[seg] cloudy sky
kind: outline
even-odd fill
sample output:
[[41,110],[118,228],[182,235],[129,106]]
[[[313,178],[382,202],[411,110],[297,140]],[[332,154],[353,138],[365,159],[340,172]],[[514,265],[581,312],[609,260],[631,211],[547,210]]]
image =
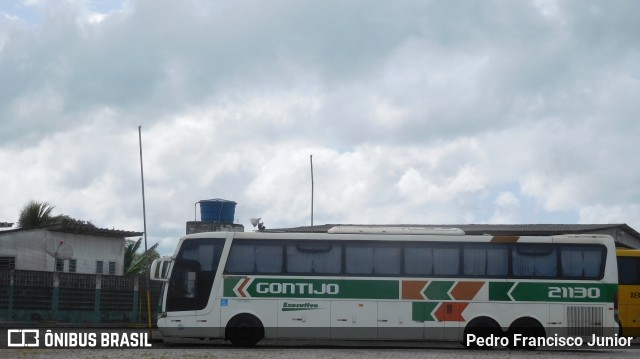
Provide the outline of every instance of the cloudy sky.
[[142,126],[149,242],[160,242],[163,255],[171,252],[194,214],[194,203],[201,199],[222,198],[237,201],[236,221],[251,230],[250,217],[262,217],[268,229],[310,224],[310,155],[313,155],[315,187],[314,223],[416,224],[491,223],[626,223],[640,231],[640,175],[638,143],[640,132],[640,1],[262,1],[156,0],[64,1],[16,0],[0,2],[0,221],[16,222],[21,207],[31,199],[55,204],[54,213],[91,221],[99,227],[143,231],[137,126]]

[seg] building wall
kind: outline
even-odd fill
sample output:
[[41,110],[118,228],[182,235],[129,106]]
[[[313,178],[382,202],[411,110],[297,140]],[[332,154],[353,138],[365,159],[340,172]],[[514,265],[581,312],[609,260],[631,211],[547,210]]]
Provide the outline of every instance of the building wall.
[[[46,239],[57,241],[62,240],[73,247],[76,264],[76,273],[96,274],[96,261],[103,261],[103,273],[107,275],[109,261],[115,262],[115,275],[123,275],[124,269],[125,238],[106,237],[49,231],[45,229],[34,229],[8,232],[0,234],[0,256],[15,256],[15,269],[20,270],[54,271],[55,265],[55,259],[44,252],[42,243]],[[64,263],[64,272],[69,272],[69,260]]]
[[191,234],[207,232],[244,232],[244,226],[240,224],[225,223],[216,221],[190,221],[186,223],[186,234]]

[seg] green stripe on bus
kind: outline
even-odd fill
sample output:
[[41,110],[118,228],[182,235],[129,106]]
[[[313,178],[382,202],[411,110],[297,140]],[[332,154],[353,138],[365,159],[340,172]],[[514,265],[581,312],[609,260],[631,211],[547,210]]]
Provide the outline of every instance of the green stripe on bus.
[[617,284],[587,283],[582,284],[578,283],[548,282],[519,282],[515,283],[501,282],[491,282],[489,285],[489,301],[526,301],[549,302],[613,302],[617,288]]
[[[252,282],[245,287],[244,291],[249,297],[258,298],[329,298],[352,299],[399,299],[400,285],[398,280],[341,280],[319,279],[305,279],[253,278]],[[224,297],[236,297],[237,295],[234,289],[239,283],[239,279],[233,278],[225,278],[224,289]]]
[[432,314],[434,310],[439,303],[440,302],[412,302],[412,320],[421,322],[424,321],[436,321]]
[[240,282],[241,278],[224,278],[223,285],[223,292],[224,296],[229,297],[235,297],[236,295],[233,290],[236,285]]
[[588,284],[563,283],[518,282],[510,293],[514,301],[538,301],[561,302],[613,302],[615,297],[616,285],[612,285],[598,283]]
[[489,282],[489,301],[509,301],[511,300],[508,293],[515,283],[511,282]]
[[456,281],[432,281],[427,287],[424,291],[426,298],[432,300],[451,300],[450,296],[449,296],[448,292]]
[[[258,298],[327,298],[350,299],[400,299],[400,281],[396,280],[329,279],[266,278],[249,278],[232,277],[224,279],[223,292],[225,297],[233,297],[244,296]],[[613,302],[617,288],[617,284],[589,283],[542,282],[523,282],[489,282],[488,301],[499,301],[574,302]],[[448,293],[457,281],[430,281],[423,293],[428,300],[445,301],[453,300]]]

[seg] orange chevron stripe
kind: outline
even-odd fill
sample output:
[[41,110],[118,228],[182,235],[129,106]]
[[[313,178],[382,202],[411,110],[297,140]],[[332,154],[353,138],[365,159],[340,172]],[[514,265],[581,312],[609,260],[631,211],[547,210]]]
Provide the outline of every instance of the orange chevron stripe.
[[449,321],[464,322],[465,320],[461,313],[465,310],[469,303],[467,302],[442,302],[433,314],[437,320],[442,322]]
[[246,297],[248,296],[246,292],[244,292],[244,287],[249,283],[250,279],[251,278],[245,278],[242,283],[238,288],[238,292],[241,296],[242,297]]
[[406,280],[402,282],[402,299],[415,300],[426,300],[422,292],[428,282],[426,281],[420,281]]
[[452,297],[457,300],[472,300],[476,295],[484,284],[486,282],[480,281],[459,281],[450,292]]

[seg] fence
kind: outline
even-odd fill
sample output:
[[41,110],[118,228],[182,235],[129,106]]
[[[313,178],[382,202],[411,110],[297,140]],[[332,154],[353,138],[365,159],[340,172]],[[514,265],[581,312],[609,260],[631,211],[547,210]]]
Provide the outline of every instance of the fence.
[[[0,321],[35,322],[46,321],[76,323],[93,323],[98,324],[117,323],[121,324],[148,323],[148,317],[146,289],[147,278],[108,275],[16,270],[0,270]],[[158,302],[162,283],[153,281],[150,284],[152,322],[155,322]]]

